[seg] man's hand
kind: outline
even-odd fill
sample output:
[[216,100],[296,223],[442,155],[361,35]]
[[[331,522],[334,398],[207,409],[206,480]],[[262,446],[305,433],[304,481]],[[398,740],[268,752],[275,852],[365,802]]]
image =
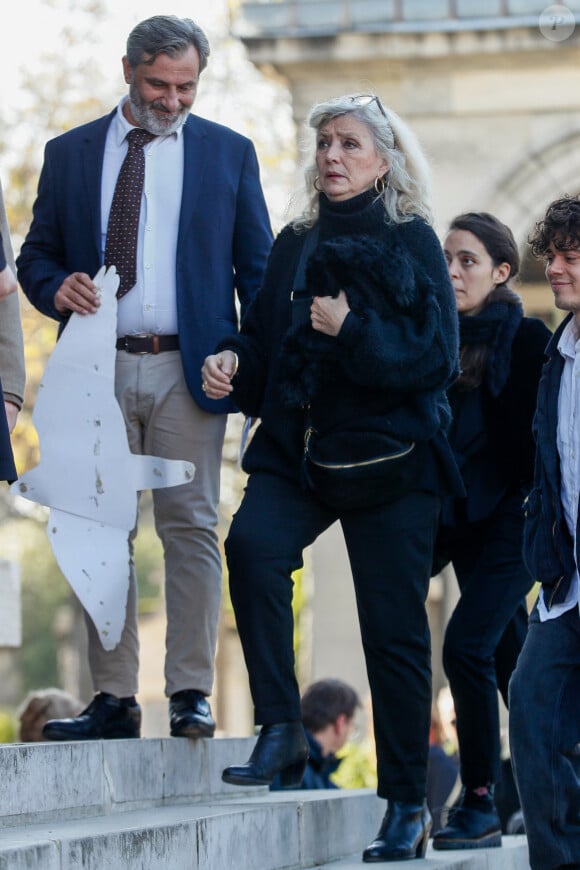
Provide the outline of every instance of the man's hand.
[[83,315],[95,313],[100,305],[100,301],[97,290],[91,278],[86,273],[75,272],[67,277],[56,292],[54,301],[56,309],[62,314],[73,312]]
[[0,273],[0,299],[9,295],[17,290],[17,281],[9,265],[7,265]]

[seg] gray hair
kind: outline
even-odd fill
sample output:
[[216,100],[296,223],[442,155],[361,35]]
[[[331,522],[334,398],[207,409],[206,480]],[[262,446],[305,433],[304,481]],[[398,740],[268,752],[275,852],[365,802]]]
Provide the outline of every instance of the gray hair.
[[158,15],[141,22],[130,33],[127,41],[126,52],[128,63],[132,69],[143,63],[152,64],[161,52],[172,58],[183,54],[191,45],[198,51],[200,64],[200,73],[206,67],[210,53],[209,43],[202,29],[190,19],[170,15],[164,16]]
[[309,161],[304,170],[306,205],[302,213],[293,223],[297,228],[308,228],[317,222],[319,197],[314,185],[318,172],[315,161],[311,155],[312,148],[316,149],[316,138],[321,128],[336,117],[349,114],[366,125],[371,133],[377,154],[389,162],[390,168],[384,178],[384,190],[376,195],[382,198],[387,218],[396,224],[412,220],[416,215],[432,223],[430,171],[426,159],[415,135],[394,111],[383,106],[374,95],[364,95],[364,100],[358,95],[345,95],[315,105],[311,110],[306,123],[310,134],[308,143]]

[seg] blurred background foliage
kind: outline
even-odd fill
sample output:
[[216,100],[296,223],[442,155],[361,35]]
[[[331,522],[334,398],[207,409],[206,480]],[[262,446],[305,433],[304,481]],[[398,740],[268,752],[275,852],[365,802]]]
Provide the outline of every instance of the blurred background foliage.
[[331,778],[340,788],[376,788],[377,784],[376,759],[374,744],[366,739],[360,743],[351,739],[336,755],[342,759],[340,766]]
[[[43,7],[59,21],[59,43],[50,40],[19,69],[20,95],[13,110],[0,107],[2,183],[16,255],[29,227],[45,142],[58,134],[111,111],[124,91],[120,53],[112,69],[108,62],[96,62],[110,14],[110,0],[42,0]],[[275,224],[281,224],[280,207],[271,200],[282,201],[294,168],[294,142],[289,95],[269,84],[247,60],[243,47],[229,32],[230,3],[220,2],[202,15],[212,46],[211,61],[203,77],[196,108],[202,115],[240,130],[254,139],[262,168],[263,181]],[[21,570],[23,635],[21,648],[13,657],[19,671],[22,696],[30,689],[59,684],[59,651],[64,613],[74,620],[82,618],[54,558],[44,529],[47,511],[8,495],[6,487],[0,488],[0,541],[2,556],[19,562]],[[20,298],[24,334],[27,379],[24,405],[13,434],[13,445],[19,474],[39,463],[39,442],[32,420],[32,409],[44,369],[56,340],[58,324],[38,313],[21,293]],[[152,613],[159,609],[163,591],[162,549],[153,527],[150,493],[141,498],[140,525],[135,547],[141,613]],[[230,452],[223,498],[233,504],[239,502],[242,486],[235,446]],[[265,111],[272,123],[261,123]]]
[[[75,627],[68,624],[69,619],[83,618],[68,583],[63,576],[56,562],[46,534],[42,513],[39,517],[13,517],[3,524],[0,536],[0,547],[7,552],[2,542],[8,537],[20,542],[18,558],[21,574],[22,616],[22,645],[18,652],[21,694],[25,695],[29,690],[60,685],[62,675],[59,660],[59,651],[63,636]],[[138,579],[140,615],[153,612],[159,608],[163,592],[162,550],[150,518],[150,497],[147,492],[143,497],[142,522],[135,546],[135,561]]]

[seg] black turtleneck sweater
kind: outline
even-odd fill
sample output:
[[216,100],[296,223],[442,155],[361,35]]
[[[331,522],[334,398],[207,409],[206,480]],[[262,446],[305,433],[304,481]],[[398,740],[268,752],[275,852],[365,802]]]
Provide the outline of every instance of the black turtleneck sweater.
[[[451,419],[445,391],[458,375],[458,328],[454,297],[440,243],[431,227],[419,217],[401,224],[389,223],[381,201],[370,191],[338,204],[320,196],[318,253],[329,240],[374,237],[384,246],[384,258],[387,264],[396,248],[396,268],[388,283],[392,286],[401,270],[417,301],[412,310],[383,318],[371,307],[358,314],[350,310],[336,339],[341,359],[334,378],[312,402],[312,412],[322,429],[347,424],[354,428],[388,432],[404,439],[446,442],[443,435]],[[232,348],[239,356],[239,370],[233,381],[235,402],[246,415],[262,419],[244,457],[243,468],[248,472],[263,470],[298,479],[303,447],[304,411],[284,404],[279,383],[286,364],[281,348],[291,324],[291,296],[293,281],[306,234],[287,225],[274,242],[262,287],[243,321],[240,335],[222,342],[218,349]],[[362,275],[369,264],[356,261]]]

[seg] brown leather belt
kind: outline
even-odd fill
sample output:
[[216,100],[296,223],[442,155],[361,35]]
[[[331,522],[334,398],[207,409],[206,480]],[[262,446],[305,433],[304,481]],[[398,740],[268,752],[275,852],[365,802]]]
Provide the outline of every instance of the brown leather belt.
[[157,354],[164,351],[171,351],[179,349],[179,335],[172,335],[139,334],[137,335],[127,335],[117,339],[116,346],[117,350],[123,350],[129,353],[138,354]]

